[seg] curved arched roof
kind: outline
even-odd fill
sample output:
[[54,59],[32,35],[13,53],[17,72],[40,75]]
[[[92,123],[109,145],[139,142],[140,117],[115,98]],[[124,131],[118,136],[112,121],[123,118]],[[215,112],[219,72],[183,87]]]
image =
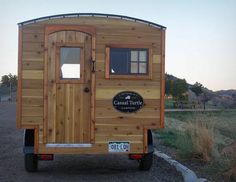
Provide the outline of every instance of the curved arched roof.
[[149,25],[150,26],[161,29],[166,29],[166,27],[155,23],[140,19],[127,16],[118,15],[110,14],[92,13],[72,13],[68,14],[61,14],[49,16],[42,17],[26,21],[17,24],[20,26],[23,26],[29,24],[35,23],[46,20],[61,18],[65,18],[86,17],[103,17],[107,18],[122,19],[137,22]]

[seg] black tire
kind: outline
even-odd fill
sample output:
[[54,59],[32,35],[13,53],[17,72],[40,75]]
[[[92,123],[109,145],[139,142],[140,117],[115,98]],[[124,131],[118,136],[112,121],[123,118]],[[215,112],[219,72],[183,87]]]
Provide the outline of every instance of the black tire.
[[148,171],[152,166],[153,160],[153,153],[147,153],[149,154],[145,154],[141,159],[139,162],[139,169],[144,171]]
[[37,155],[33,154],[25,154],[24,160],[25,162],[25,167],[26,171],[31,172],[36,172],[38,168],[38,159]]

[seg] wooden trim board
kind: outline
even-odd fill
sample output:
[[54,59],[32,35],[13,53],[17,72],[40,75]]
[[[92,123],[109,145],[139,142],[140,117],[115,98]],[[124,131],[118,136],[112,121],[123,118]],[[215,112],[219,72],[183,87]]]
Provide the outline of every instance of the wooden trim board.
[[49,24],[51,25],[46,26],[45,33],[45,35],[48,35],[55,32],[60,31],[78,31],[89,34],[93,36],[94,36],[96,32],[94,27],[90,26],[86,26],[70,25],[53,25]]
[[161,77],[160,75],[161,81],[160,79],[161,85],[161,95],[160,99],[161,97],[160,103],[161,101],[160,108],[160,116],[161,128],[164,128],[164,117],[165,101],[165,30],[162,30],[161,37],[161,46],[162,44],[161,49]]
[[[91,143],[95,143],[95,119],[96,103],[96,67],[94,72],[91,71]],[[92,37],[92,60],[95,61],[94,63],[96,66],[96,39],[95,34],[93,34]]]
[[17,115],[16,124],[17,128],[21,128],[22,112],[22,27],[19,27],[19,31],[18,46],[18,75],[17,92]]

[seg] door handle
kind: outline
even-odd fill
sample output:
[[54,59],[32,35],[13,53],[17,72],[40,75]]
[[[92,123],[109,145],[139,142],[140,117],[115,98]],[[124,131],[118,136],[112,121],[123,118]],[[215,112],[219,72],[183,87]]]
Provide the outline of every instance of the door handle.
[[96,65],[96,61],[95,60],[91,60],[92,66],[92,72],[95,72],[96,67],[95,69],[96,66],[95,63]]
[[85,89],[84,87],[84,92],[88,93],[90,90],[87,86]]

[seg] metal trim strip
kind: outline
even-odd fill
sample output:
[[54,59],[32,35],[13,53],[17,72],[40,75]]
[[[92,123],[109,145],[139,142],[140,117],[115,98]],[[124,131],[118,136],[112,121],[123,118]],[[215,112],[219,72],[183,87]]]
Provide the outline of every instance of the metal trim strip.
[[122,19],[137,22],[143,23],[148,25],[151,26],[162,29],[166,29],[166,27],[159,24],[158,24],[144,20],[127,16],[111,14],[93,13],[71,13],[69,14],[61,14],[49,16],[42,17],[18,23],[19,26],[23,26],[29,24],[36,23],[42,21],[53,19],[63,18],[80,17],[101,17],[117,19]]
[[92,147],[92,144],[61,144],[53,143],[50,143],[46,144],[46,147],[49,148],[61,148],[59,147],[64,148],[83,148]]

